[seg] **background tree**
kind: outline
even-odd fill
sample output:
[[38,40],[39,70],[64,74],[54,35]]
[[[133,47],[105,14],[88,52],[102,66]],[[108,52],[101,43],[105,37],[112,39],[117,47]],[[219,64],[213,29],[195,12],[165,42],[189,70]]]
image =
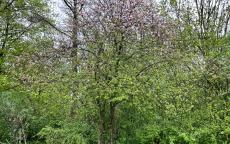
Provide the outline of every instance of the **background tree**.
[[1,44],[0,101],[0,142],[7,143],[96,143],[103,144],[108,143],[112,144],[119,143],[133,144],[166,143],[191,143],[204,144],[229,143],[229,60],[229,34],[228,30],[229,14],[229,2],[224,0],[169,0],[155,1],[133,0],[64,0],[60,1],[63,7],[62,12],[66,14],[64,18],[59,16],[56,20],[50,13],[54,10],[48,1],[40,1],[12,0],[14,1],[0,1]]

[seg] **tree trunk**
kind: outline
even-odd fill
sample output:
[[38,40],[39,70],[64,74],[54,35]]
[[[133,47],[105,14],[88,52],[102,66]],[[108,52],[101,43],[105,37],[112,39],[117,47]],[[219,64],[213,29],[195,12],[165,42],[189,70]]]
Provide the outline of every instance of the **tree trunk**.
[[[72,48],[71,52],[72,62],[72,66],[73,72],[78,73],[79,71],[79,62],[78,55],[78,35],[77,37],[78,29],[78,10],[77,0],[74,0],[73,2],[73,6],[69,8],[71,9],[73,14],[72,21],[72,29],[71,38]],[[73,102],[70,105],[70,118],[74,118],[76,114],[75,112],[77,100],[76,101],[77,94],[78,96],[78,92],[79,84],[77,83],[75,84],[73,84],[72,90],[71,90],[73,94],[72,97]],[[65,4],[68,6],[68,3]],[[76,89],[77,87],[77,91]]]
[[4,39],[0,49],[0,74],[4,73],[3,66],[5,58],[4,50],[5,50],[6,45],[9,33],[9,29],[10,25],[8,17],[7,16],[6,23],[6,27],[4,31],[5,31],[5,37],[2,39]]
[[115,105],[112,103],[110,103],[110,144],[115,144]]
[[98,105],[99,105],[99,137],[98,144],[105,144],[105,103],[104,102],[100,103],[100,101]]

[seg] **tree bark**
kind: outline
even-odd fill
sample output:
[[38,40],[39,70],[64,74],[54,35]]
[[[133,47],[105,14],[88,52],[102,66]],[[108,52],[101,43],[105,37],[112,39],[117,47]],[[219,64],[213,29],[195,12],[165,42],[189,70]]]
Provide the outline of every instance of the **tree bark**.
[[4,52],[6,45],[9,33],[9,27],[10,25],[8,17],[7,16],[6,22],[6,26],[4,32],[4,36],[5,34],[4,38],[0,51],[0,74],[4,73],[3,66],[4,61],[5,57],[5,53]]
[[[64,2],[68,8],[69,8],[73,15],[72,20],[72,25],[71,38],[72,48],[71,52],[72,62],[72,66],[73,72],[77,73],[79,72],[79,68],[78,49],[78,35],[77,37],[78,31],[78,5],[77,0],[73,0],[73,6],[70,6],[68,2],[65,0],[64,1]],[[76,114],[75,111],[77,102],[76,98],[78,94],[78,91],[79,85],[77,82],[76,85],[72,84],[75,86],[72,86],[77,88],[77,90],[74,88],[72,88],[73,97],[72,98],[73,101],[70,106],[70,110],[69,114],[71,118],[74,118]]]
[[105,144],[105,103],[100,101],[99,103],[98,101],[99,109],[99,135],[98,144]]
[[114,104],[112,103],[110,103],[110,144],[114,144],[115,142],[115,108],[116,108]]

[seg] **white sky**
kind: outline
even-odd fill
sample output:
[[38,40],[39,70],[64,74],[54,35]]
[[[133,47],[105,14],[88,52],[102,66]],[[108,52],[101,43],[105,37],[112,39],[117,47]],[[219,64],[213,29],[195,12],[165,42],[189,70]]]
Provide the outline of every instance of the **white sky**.
[[64,9],[64,5],[62,0],[48,0],[50,7],[50,9],[55,16],[56,22],[57,20],[57,25],[62,25],[62,23],[64,23],[66,18],[66,14]]

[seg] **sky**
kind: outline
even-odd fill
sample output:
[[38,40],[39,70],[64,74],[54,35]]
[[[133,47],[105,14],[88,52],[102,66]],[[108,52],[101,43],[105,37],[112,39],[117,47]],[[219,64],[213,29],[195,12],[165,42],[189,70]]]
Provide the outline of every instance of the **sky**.
[[65,21],[64,21],[66,18],[67,17],[64,9],[64,5],[62,1],[63,0],[48,0],[49,2],[50,8],[52,12],[52,14],[56,15],[55,16],[56,22],[58,25],[62,25]]

